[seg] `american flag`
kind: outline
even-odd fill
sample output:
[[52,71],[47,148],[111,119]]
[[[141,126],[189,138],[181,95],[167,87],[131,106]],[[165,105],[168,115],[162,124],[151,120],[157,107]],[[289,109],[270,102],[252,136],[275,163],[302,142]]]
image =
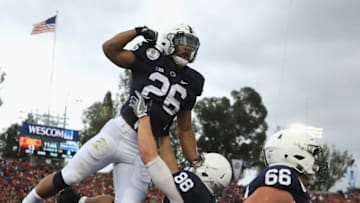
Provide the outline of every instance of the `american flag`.
[[31,33],[31,35],[36,34],[38,34],[46,32],[54,32],[56,27],[56,17],[57,17],[56,15],[46,20],[39,23],[33,24],[33,29]]

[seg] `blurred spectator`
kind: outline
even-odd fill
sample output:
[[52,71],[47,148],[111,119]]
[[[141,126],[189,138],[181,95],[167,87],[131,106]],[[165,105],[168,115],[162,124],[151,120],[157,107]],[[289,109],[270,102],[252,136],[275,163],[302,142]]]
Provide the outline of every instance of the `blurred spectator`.
[[[30,164],[30,163],[17,160],[12,160],[0,159],[0,203],[19,203],[27,193],[32,189],[31,186],[35,185],[39,179],[60,168],[59,166],[51,164]],[[100,194],[106,194],[113,195],[112,175],[109,173],[97,173],[85,179],[80,184],[73,186],[76,190],[87,196],[92,196]],[[345,193],[341,191],[331,193],[329,192],[311,192],[312,203],[348,203],[346,202],[355,203],[360,203],[360,193],[356,190],[350,193]],[[216,194],[218,203],[243,203],[243,197],[246,187],[232,183],[223,191]],[[164,196],[159,189],[151,186],[143,203],[162,203],[163,198]],[[54,197],[43,202],[48,203],[54,203],[56,198]]]

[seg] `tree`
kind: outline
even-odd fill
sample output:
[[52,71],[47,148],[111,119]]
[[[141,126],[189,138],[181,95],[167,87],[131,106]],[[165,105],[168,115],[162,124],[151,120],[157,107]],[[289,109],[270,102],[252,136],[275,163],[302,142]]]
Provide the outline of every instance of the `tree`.
[[[0,86],[2,82],[3,83],[5,79],[6,73],[1,71],[1,66],[0,69]],[[0,107],[2,105],[2,101],[0,97]]]
[[[27,154],[23,153],[21,154],[20,155],[18,145],[19,147],[19,141],[20,139],[22,126],[17,123],[15,123],[10,125],[11,126],[6,129],[6,131],[0,134],[0,155],[7,158],[21,158],[25,156]],[[37,123],[35,117],[32,113],[28,113],[26,118],[23,122],[33,123],[35,124]]]
[[15,123],[16,124],[12,124],[5,132],[0,134],[0,138],[1,142],[5,142],[6,143],[2,150],[2,157],[9,158],[18,158],[18,150],[19,142],[21,134],[21,127],[19,124]]
[[230,99],[224,97],[218,98],[214,97],[201,99],[195,107],[201,130],[200,133],[200,137],[198,140],[198,146],[201,151],[210,151],[222,153],[228,158],[240,158],[244,160],[245,167],[259,166],[263,164],[261,160],[259,159],[266,136],[267,125],[265,121],[267,111],[262,102],[261,96],[253,89],[249,87],[240,88],[240,91],[232,90],[231,95],[234,101],[231,105]]
[[103,100],[103,102],[96,102],[89,107],[84,111],[82,121],[84,125],[84,129],[82,130],[81,131],[81,143],[84,143],[98,133],[103,126],[104,126],[106,122],[114,116],[115,110],[113,106],[112,95],[111,97],[111,92],[108,91],[105,96]]
[[353,158],[351,157],[353,156],[348,153],[348,151],[341,151],[337,149],[336,149],[334,145],[329,146],[327,144],[323,145],[323,152],[321,157],[319,158],[322,160],[326,160],[328,163],[329,174],[327,179],[325,183],[317,184],[312,186],[311,189],[316,190],[328,191],[331,187],[335,185],[335,183],[344,177],[345,177],[347,170],[350,165]]
[[108,91],[105,96],[103,103],[99,102],[94,103],[83,112],[82,119],[84,126],[83,130],[81,130],[81,143],[84,143],[92,137],[97,134],[102,127],[108,120],[114,116],[119,113],[120,108],[121,104],[125,102],[128,97],[128,91],[131,81],[131,70],[125,70],[124,73],[119,75],[120,81],[118,87],[118,91],[116,94],[116,99],[112,100],[111,93]]
[[123,72],[124,74],[119,74],[120,81],[118,87],[118,91],[116,94],[116,98],[114,102],[114,107],[116,111],[117,114],[120,109],[121,105],[125,102],[129,95],[129,92],[131,80],[131,71],[127,69]]

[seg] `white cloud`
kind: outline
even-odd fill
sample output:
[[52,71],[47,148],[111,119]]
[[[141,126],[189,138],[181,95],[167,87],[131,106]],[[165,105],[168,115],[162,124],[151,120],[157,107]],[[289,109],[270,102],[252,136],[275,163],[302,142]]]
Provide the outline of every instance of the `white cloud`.
[[[110,63],[104,56],[100,48],[104,41],[119,32],[140,25],[146,25],[162,31],[181,21],[191,24],[200,37],[201,47],[194,67],[206,76],[206,84],[203,96],[229,96],[230,91],[245,86],[251,86],[260,93],[269,112],[267,120],[270,126],[268,134],[272,133],[276,125],[285,126],[295,121],[306,122],[324,128],[324,140],[354,154],[360,160],[360,152],[357,145],[357,123],[360,119],[358,109],[360,96],[357,92],[360,79],[359,67],[360,39],[360,18],[358,10],[360,2],[355,0],[312,1],[308,0],[250,1],[252,0],[199,1],[167,1],[163,0],[130,2],[124,1],[87,2],[82,0],[70,3],[65,1],[50,2],[39,0],[21,4],[8,0],[1,3],[0,30],[0,65],[7,74],[7,78],[1,89],[0,96],[5,103],[0,108],[0,129],[18,120],[21,111],[46,111],[48,102],[49,72],[51,65],[52,41],[52,33],[30,36],[32,24],[45,19],[59,10],[59,24],[57,36],[53,87],[54,91],[52,103],[54,111],[62,112],[67,101],[69,105],[68,110],[76,127],[80,126],[81,109],[95,101],[103,98],[105,90],[117,90],[119,69]],[[83,103],[72,103],[72,98],[83,98]]]

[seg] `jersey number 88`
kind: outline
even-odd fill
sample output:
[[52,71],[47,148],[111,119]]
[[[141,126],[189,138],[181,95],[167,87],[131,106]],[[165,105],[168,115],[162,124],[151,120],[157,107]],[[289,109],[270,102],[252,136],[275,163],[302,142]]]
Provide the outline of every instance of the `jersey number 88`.
[[178,186],[179,184],[179,188],[182,192],[186,192],[188,191],[192,188],[194,187],[194,182],[189,178],[187,173],[183,172],[180,173],[176,176],[174,177],[174,181]]

